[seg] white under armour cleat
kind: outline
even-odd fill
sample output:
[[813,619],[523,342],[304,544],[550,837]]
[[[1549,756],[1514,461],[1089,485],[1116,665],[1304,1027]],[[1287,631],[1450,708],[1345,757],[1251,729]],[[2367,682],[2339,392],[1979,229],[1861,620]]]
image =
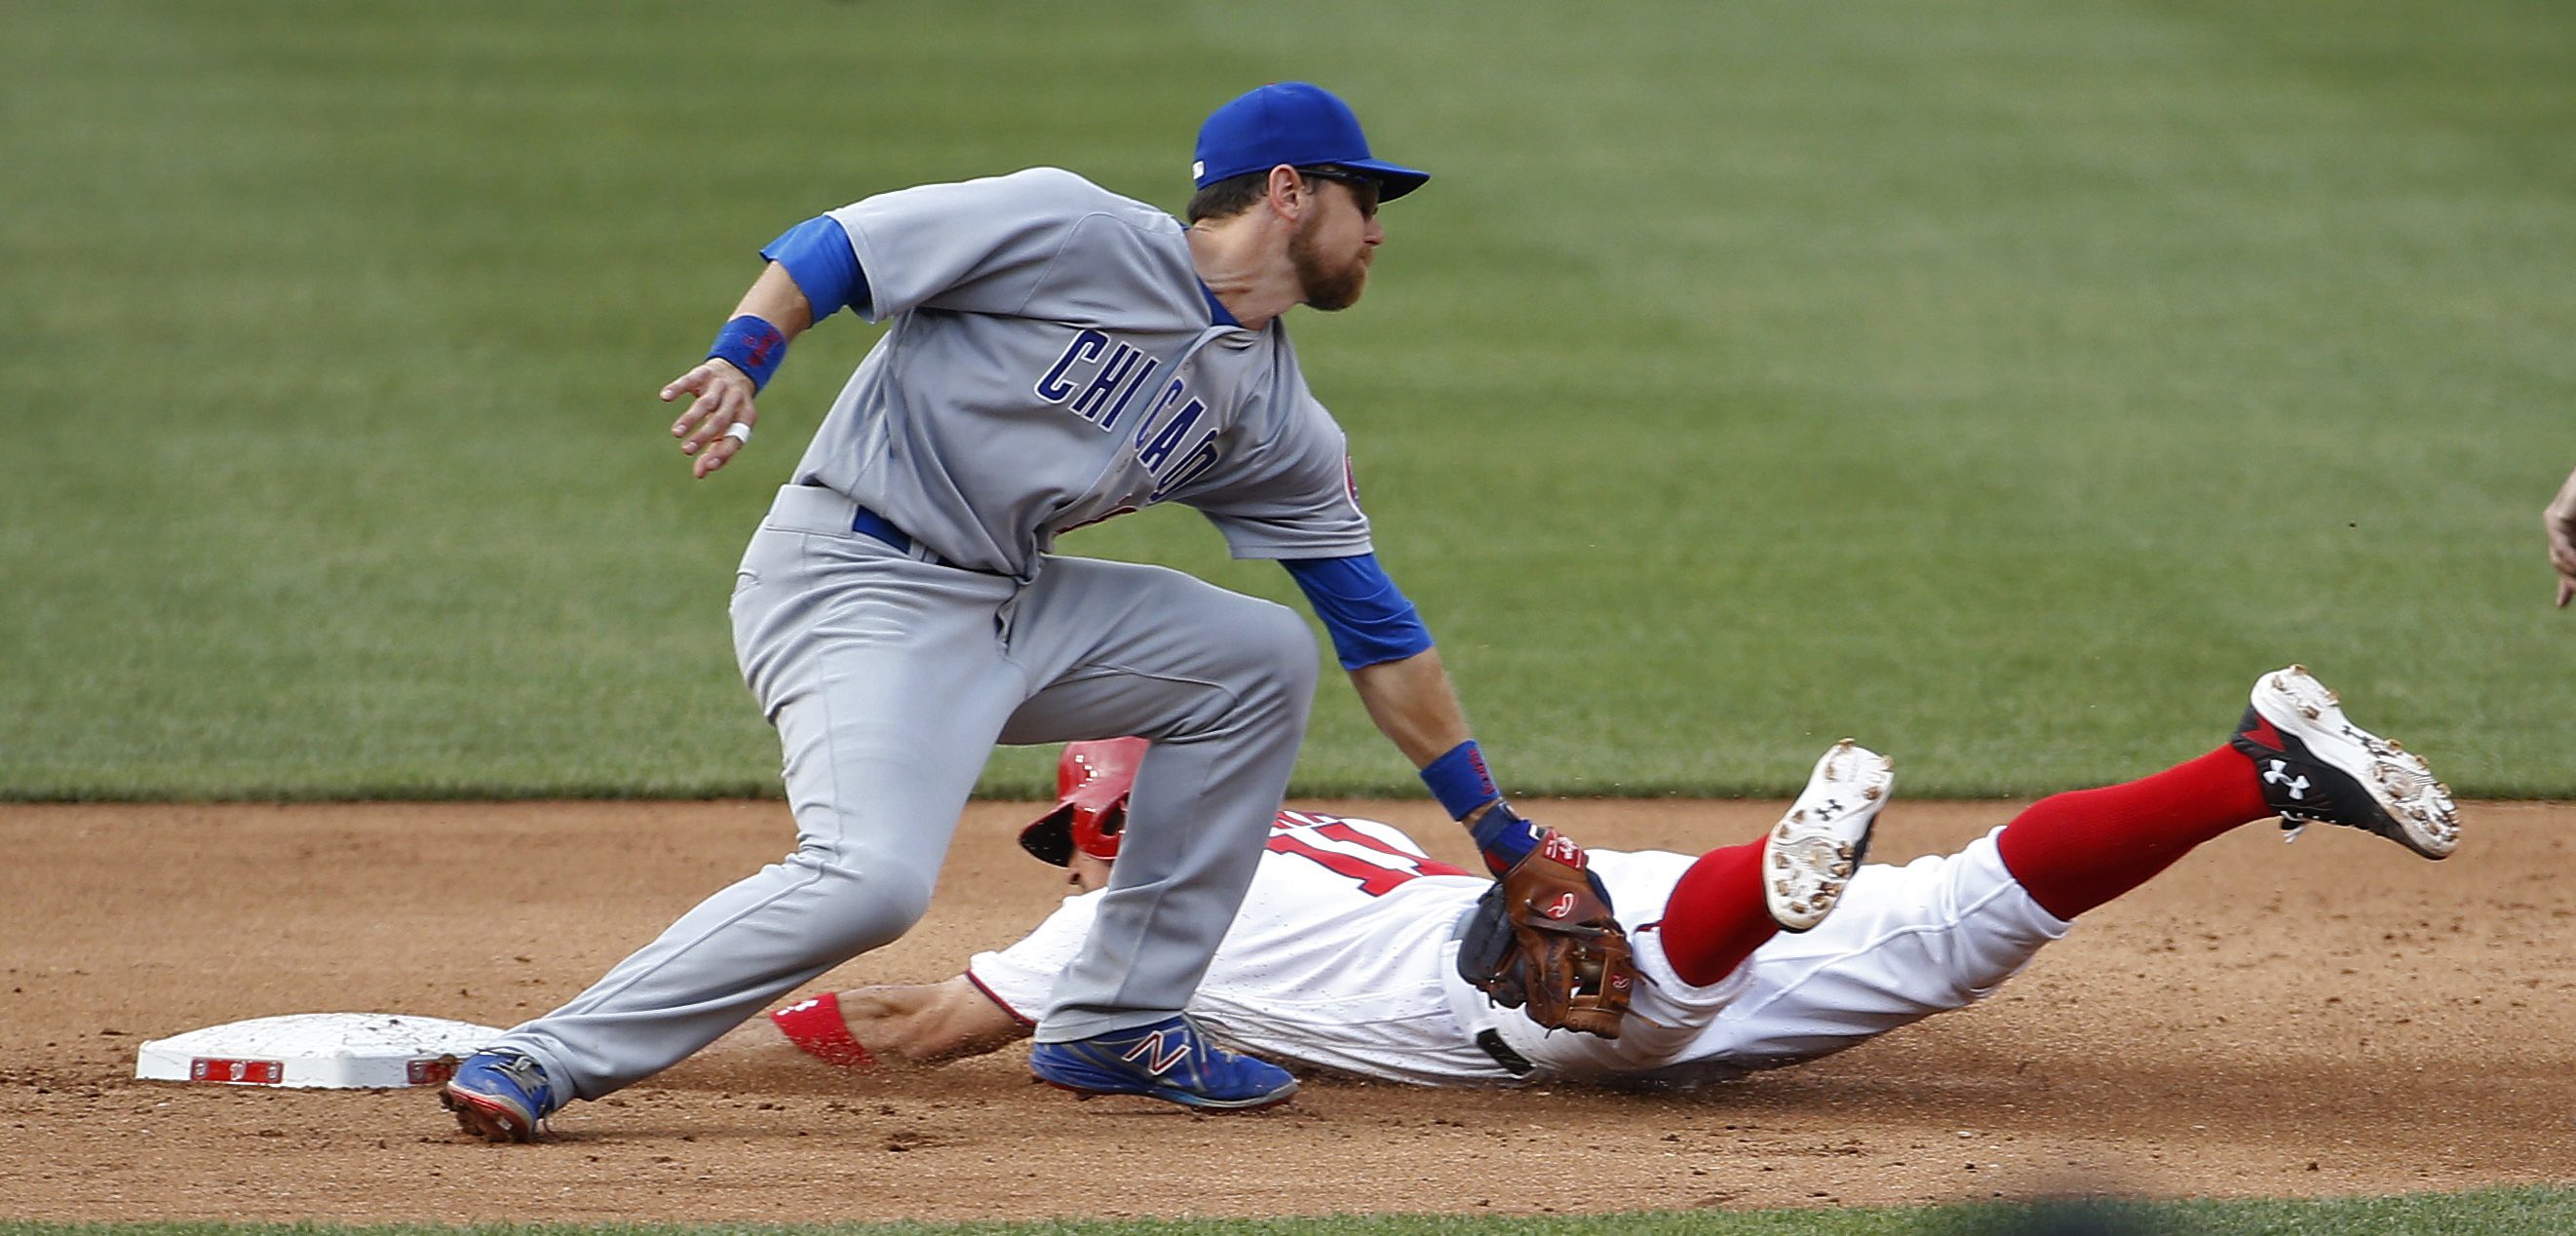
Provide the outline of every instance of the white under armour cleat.
[[2293,835],[2308,822],[2324,822],[2358,828],[2385,836],[2427,858],[2442,859],[2455,851],[2460,835],[2457,811],[2447,786],[2436,779],[2422,758],[2350,722],[2339,707],[2339,697],[2297,664],[2259,678],[2231,744],[2254,760],[2266,802]]
[[1763,862],[1764,889],[1770,915],[1787,932],[1804,932],[1824,921],[1866,856],[1873,824],[1892,783],[1892,764],[1887,758],[1844,738],[1818,760],[1808,786],[1767,837]]

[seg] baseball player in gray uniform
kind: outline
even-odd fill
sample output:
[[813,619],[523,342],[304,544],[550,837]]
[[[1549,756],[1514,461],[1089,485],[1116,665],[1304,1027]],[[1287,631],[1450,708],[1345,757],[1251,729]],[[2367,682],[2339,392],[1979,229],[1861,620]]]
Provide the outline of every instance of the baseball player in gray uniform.
[[807,220],[762,250],[768,261],[704,361],[661,392],[690,402],[671,429],[703,479],[751,441],[758,392],[800,332],[843,307],[890,328],[851,377],[743,555],[730,608],[739,667],[784,747],[784,787],[800,833],[796,852],[712,896],[563,1007],[515,1028],[463,1064],[441,1098],[466,1130],[492,1140],[534,1141],[555,1109],[626,1087],[686,1057],[786,992],[904,933],[926,909],[953,829],[992,746],[1145,735],[1154,746],[1136,775],[1122,859],[1083,947],[1061,973],[1031,1063],[1039,1078],[1079,1093],[1134,1093],[1217,1111],[1285,1101],[1297,1083],[1269,1062],[1216,1049],[1181,1014],[1244,896],[1301,740],[1317,669],[1312,637],[1294,612],[1159,568],[1057,555],[1065,531],[1166,502],[1192,507],[1218,525],[1235,556],[1283,561],[1324,622],[1371,716],[1476,838],[1490,868],[1586,880],[1581,849],[1513,813],[1492,784],[1423,622],[1376,562],[1339,427],[1309,391],[1281,316],[1298,303],[1333,311],[1357,302],[1382,235],[1376,208],[1424,184],[1428,174],[1374,158],[1352,110],[1323,88],[1293,82],[1259,88],[1216,109],[1199,133],[1189,225],[1056,168],[885,193]]

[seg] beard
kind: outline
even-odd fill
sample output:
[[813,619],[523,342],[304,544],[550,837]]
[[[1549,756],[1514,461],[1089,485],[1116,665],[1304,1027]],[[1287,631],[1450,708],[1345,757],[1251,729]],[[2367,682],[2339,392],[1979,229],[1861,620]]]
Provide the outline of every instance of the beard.
[[1330,262],[1319,250],[1314,240],[1314,228],[1311,219],[1292,233],[1287,253],[1305,294],[1303,303],[1321,311],[1337,311],[1355,304],[1364,290],[1368,276],[1368,266],[1365,258],[1355,256],[1337,264]]

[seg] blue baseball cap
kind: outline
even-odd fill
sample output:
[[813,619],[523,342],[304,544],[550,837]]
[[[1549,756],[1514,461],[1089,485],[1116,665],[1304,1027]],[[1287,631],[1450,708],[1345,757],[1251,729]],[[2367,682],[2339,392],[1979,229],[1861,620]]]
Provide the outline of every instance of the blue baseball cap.
[[1374,159],[1355,114],[1347,104],[1327,90],[1306,82],[1285,82],[1262,86],[1226,103],[1210,115],[1199,132],[1193,166],[1196,187],[1285,164],[1301,168],[1328,168],[1362,175],[1378,183],[1380,201],[1397,199],[1428,181],[1427,172]]

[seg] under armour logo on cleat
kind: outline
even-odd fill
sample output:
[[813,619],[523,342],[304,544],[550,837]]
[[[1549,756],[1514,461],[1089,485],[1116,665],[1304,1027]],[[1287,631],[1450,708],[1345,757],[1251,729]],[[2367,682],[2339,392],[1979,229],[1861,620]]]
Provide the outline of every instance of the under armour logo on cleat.
[[2312,782],[2303,775],[2287,775],[2285,761],[2271,760],[2263,776],[2265,782],[2284,786],[2292,799],[2303,799]]

